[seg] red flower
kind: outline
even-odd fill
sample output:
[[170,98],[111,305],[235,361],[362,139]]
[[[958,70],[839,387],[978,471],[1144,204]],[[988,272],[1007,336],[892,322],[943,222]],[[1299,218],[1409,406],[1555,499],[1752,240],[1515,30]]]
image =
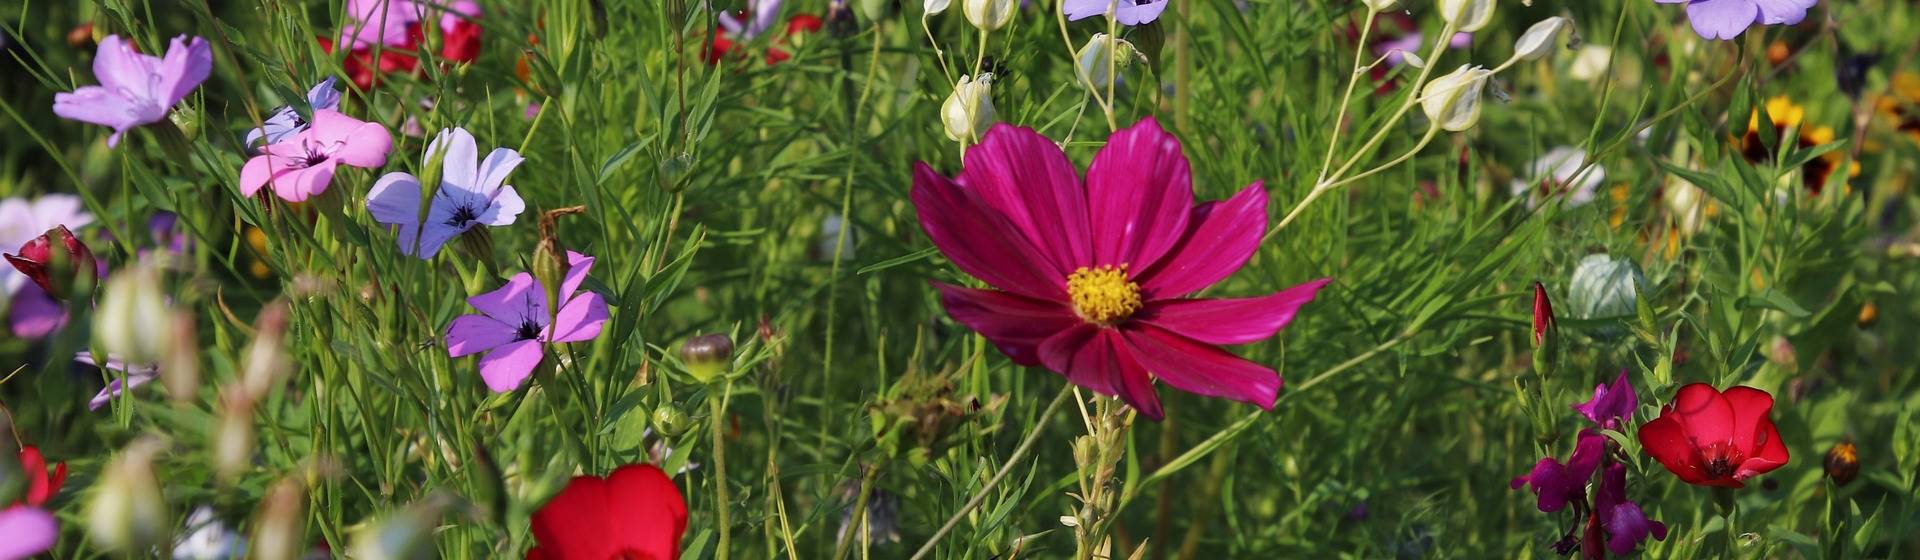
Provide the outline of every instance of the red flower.
[[[416,50],[411,39],[408,44],[382,50],[377,57],[372,49],[356,49],[348,52],[343,60],[343,67],[349,79],[362,90],[370,89],[377,85],[381,75],[389,73],[404,72],[411,72],[417,69],[417,59],[412,53]],[[324,53],[332,54],[337,45],[328,37],[318,37],[318,42]]]
[[[751,28],[751,24],[741,24],[747,26],[737,33],[724,30],[714,35],[708,47],[703,54],[703,58],[710,64],[717,64],[735,54],[745,55],[734,50],[739,46],[734,35],[745,35],[736,39],[743,42],[751,39],[760,32]],[[817,32],[823,28],[823,19],[811,14],[797,14],[788,18],[782,39],[789,38],[806,33]],[[789,53],[778,47],[769,47],[765,54],[766,64],[772,65],[784,62],[792,57]],[[743,11],[739,17],[744,19],[748,15]],[[784,41],[776,40],[776,44]]]
[[1663,408],[1661,416],[1641,426],[1638,436],[1647,453],[1684,481],[1696,485],[1742,488],[1744,480],[1773,470],[1789,462],[1789,453],[1769,415],[1774,400],[1768,392],[1744,386],[1734,386],[1723,393],[1706,384],[1696,383],[1682,387],[1672,402]]
[[67,473],[66,464],[57,463],[49,472],[42,453],[34,446],[23,446],[19,453],[19,460],[27,477],[28,485],[23,504],[33,507],[43,506],[60,490]]
[[[70,290],[77,281],[88,280],[97,275],[95,259],[86,245],[78,240],[63,224],[49,230],[21,246],[17,253],[5,254],[5,258],[18,270],[34,281],[37,285],[57,299],[64,300],[70,295]],[[51,249],[56,240],[62,247],[64,255],[56,256]],[[58,256],[60,262],[54,262]]]
[[531,529],[537,545],[527,553],[528,560],[602,560],[615,559],[654,560],[678,560],[680,551],[679,544],[687,526],[687,507],[679,490],[661,470],[651,465],[635,464],[618,468],[606,478],[580,476],[573,478],[563,490],[532,516]]
[[[425,29],[419,21],[406,24],[405,41],[388,45],[376,56],[371,44],[348,51],[343,61],[343,68],[353,82],[363,90],[375,87],[381,75],[393,73],[419,73],[417,53],[427,41]],[[447,61],[462,63],[470,63],[478,59],[483,28],[478,22],[478,11],[468,15],[446,15],[440,19],[441,39],[439,57]],[[323,36],[316,38],[324,53],[332,54],[337,45],[332,38]]]

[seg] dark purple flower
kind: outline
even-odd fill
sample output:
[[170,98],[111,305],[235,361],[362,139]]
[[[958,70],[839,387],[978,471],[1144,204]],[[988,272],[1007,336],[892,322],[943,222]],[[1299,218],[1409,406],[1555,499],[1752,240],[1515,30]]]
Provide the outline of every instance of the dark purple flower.
[[1609,429],[1617,429],[1622,419],[1630,418],[1638,405],[1637,398],[1631,385],[1626,370],[1622,369],[1613,384],[1600,384],[1595,387],[1593,400],[1571,406],[1596,424]]
[[1595,495],[1593,519],[1590,523],[1586,546],[1597,553],[1599,536],[1593,529],[1597,528],[1604,532],[1607,550],[1616,555],[1628,555],[1648,537],[1663,541],[1667,535],[1667,527],[1662,523],[1649,519],[1637,504],[1627,499],[1625,488],[1626,467],[1622,464],[1608,464],[1602,475],[1602,479]]
[[1510,488],[1516,489],[1529,484],[1537,497],[1537,507],[1540,511],[1550,513],[1563,510],[1569,502],[1584,502],[1587,483],[1597,469],[1605,453],[1606,438],[1591,430],[1585,430],[1578,436],[1574,452],[1564,464],[1552,457],[1542,458],[1528,474],[1512,479]]

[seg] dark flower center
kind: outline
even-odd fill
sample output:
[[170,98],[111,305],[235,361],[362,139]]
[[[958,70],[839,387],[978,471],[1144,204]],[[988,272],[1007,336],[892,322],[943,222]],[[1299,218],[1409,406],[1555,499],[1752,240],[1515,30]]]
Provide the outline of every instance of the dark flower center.
[[1716,443],[1701,451],[1702,455],[1702,467],[1706,476],[1711,479],[1733,478],[1744,458],[1742,453],[1727,443]]
[[477,219],[478,215],[478,211],[471,204],[463,204],[455,209],[453,213],[445,223],[449,226],[460,227]]
[[534,318],[525,318],[516,329],[515,334],[515,341],[528,340],[532,340],[538,338],[542,327]]

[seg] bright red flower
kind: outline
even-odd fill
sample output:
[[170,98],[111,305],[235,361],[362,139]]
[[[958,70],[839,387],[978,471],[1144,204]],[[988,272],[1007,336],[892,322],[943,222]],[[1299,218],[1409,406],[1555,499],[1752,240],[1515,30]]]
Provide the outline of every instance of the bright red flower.
[[[735,49],[741,46],[738,41],[748,41],[760,34],[751,23],[739,23],[734,25],[735,29],[722,29],[720,33],[716,33],[703,54],[703,58],[710,64],[717,64],[730,56],[745,54]],[[788,19],[781,40],[776,40],[776,45],[799,35],[820,31],[823,27],[823,19],[811,14],[796,14]],[[791,58],[790,54],[777,46],[767,48],[765,59],[768,65],[778,64]],[[744,21],[748,14],[742,12],[739,17]]]
[[43,506],[57,494],[62,486],[68,470],[64,463],[57,463],[50,471],[41,452],[35,446],[23,446],[19,453],[19,460],[27,477],[28,484],[23,503],[28,506],[35,507]]
[[[377,24],[372,24],[373,32],[364,37],[357,31],[343,32],[351,41],[352,48],[343,58],[343,68],[351,80],[363,90],[376,86],[384,74],[420,72],[417,53],[428,42],[422,17],[433,12],[396,0],[390,4],[398,8],[397,12],[376,17],[394,18],[384,22],[397,30],[404,26],[404,33],[400,36],[382,36]],[[479,23],[480,13],[478,6],[469,2],[455,2],[450,7],[433,9],[443,10],[437,24],[441,31],[439,58],[450,62],[469,63],[477,60],[483,28]],[[323,36],[316,38],[323,51],[332,54],[337,45],[334,38]],[[382,9],[389,4],[368,1],[369,8]],[[375,57],[374,44],[385,44],[384,49]]]
[[[96,262],[88,247],[77,239],[65,226],[61,224],[20,246],[17,253],[4,254],[5,258],[18,270],[55,298],[63,300],[70,295],[70,290],[82,274],[88,277],[97,276]],[[53,261],[55,257],[52,251],[55,243],[59,244],[64,254],[64,262],[57,267]]]
[[1776,469],[1788,463],[1789,453],[1769,415],[1774,400],[1768,392],[1745,386],[1734,386],[1723,393],[1706,384],[1696,383],[1682,387],[1672,402],[1663,408],[1661,416],[1643,425],[1637,435],[1647,453],[1684,481],[1696,485],[1741,488],[1744,480]]
[[680,553],[680,541],[687,527],[688,510],[680,491],[666,474],[652,465],[634,464],[618,468],[606,478],[580,476],[573,478],[563,490],[532,516],[531,529],[537,545],[527,553],[528,560],[678,560]]
[[1088,168],[1084,182],[1056,143],[1030,129],[998,124],[965,153],[961,176],[950,180],[924,164],[917,164],[911,196],[927,236],[956,266],[996,289],[974,289],[934,282],[949,316],[983,335],[1017,363],[1062,373],[1073,383],[1123,400],[1150,419],[1164,417],[1153,380],[1199,395],[1231,399],[1271,409],[1283,382],[1274,370],[1238,357],[1218,346],[1261,342],[1284,328],[1330,279],[1318,279],[1258,298],[1194,299],[1186,297],[1222,280],[1241,268],[1258,248],[1268,220],[1266,190],[1256,181],[1225,201],[1195,204],[1190,169],[1178,140],[1149,118],[1112,135]]

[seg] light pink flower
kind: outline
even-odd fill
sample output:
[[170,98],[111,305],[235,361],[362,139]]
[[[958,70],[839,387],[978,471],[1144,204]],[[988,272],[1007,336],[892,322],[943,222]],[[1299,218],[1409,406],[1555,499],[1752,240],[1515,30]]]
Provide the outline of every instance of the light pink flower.
[[556,316],[547,308],[545,287],[528,273],[517,274],[502,288],[470,298],[467,302],[482,313],[459,316],[450,324],[446,337],[449,356],[458,357],[487,352],[479,361],[480,373],[488,387],[495,392],[510,392],[519,387],[544,357],[544,343],[585,341],[597,337],[609,316],[605,300],[596,292],[576,295],[592,267],[595,258],[568,251],[569,265],[559,295],[560,309]]
[[243,194],[251,196],[270,183],[275,194],[290,202],[300,202],[327,189],[338,165],[366,168],[377,168],[384,165],[392,146],[391,136],[381,125],[357,120],[335,111],[321,110],[314,112],[314,118],[309,129],[279,143],[266,146],[261,154],[250,159],[241,170],[240,185]]
[[0,534],[6,538],[0,538],[0,560],[22,560],[33,557],[53,547],[58,534],[58,525],[53,515],[41,509],[25,505],[16,505],[0,509]]
[[189,42],[184,34],[172,40],[164,58],[140,54],[131,45],[115,34],[100,41],[93,64],[94,74],[100,85],[80,87],[73,92],[56,94],[53,109],[55,114],[64,118],[111,127],[115,131],[108,139],[109,147],[115,146],[127,129],[163,120],[172,108],[208,77],[212,67],[211,49],[202,38],[194,37]]

